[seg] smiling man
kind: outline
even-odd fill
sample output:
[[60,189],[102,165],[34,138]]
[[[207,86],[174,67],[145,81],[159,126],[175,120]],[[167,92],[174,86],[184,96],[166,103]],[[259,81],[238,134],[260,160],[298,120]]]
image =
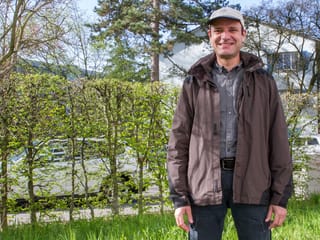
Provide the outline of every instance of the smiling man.
[[[214,53],[202,58],[189,69],[189,76],[185,79],[174,116],[168,147],[168,171],[170,191],[170,196],[174,203],[176,224],[189,233],[189,240],[221,240],[225,217],[228,208],[230,208],[240,240],[271,240],[271,229],[282,225],[287,215],[286,206],[292,191],[292,163],[289,151],[285,118],[275,81],[262,67],[262,61],[254,55],[240,51],[246,38],[246,33],[243,16],[239,11],[226,7],[213,12],[208,22],[209,27],[208,34]],[[186,215],[188,219],[188,223],[183,219]]]

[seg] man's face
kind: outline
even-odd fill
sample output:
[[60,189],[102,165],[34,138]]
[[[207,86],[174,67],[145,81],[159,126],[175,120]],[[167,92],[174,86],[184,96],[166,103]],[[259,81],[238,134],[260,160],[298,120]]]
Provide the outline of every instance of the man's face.
[[215,20],[210,26],[208,33],[211,44],[218,58],[223,59],[232,59],[239,56],[240,50],[245,39],[246,35],[246,31],[242,27],[241,23],[239,21],[227,18],[221,18]]

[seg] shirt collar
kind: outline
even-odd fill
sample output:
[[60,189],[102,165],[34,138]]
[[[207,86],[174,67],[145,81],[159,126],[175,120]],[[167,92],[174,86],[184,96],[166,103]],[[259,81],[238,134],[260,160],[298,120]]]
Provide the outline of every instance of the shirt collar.
[[[221,66],[217,63],[217,60],[214,65],[214,70],[218,71],[218,73],[228,73],[228,72],[225,67]],[[233,68],[230,72],[235,71],[239,71],[243,66],[242,67],[243,63],[241,60],[240,63]]]

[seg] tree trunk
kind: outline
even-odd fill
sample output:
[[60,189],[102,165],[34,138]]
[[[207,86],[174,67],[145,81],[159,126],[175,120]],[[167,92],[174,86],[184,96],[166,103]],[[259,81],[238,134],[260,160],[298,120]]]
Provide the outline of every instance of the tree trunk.
[[159,19],[160,5],[160,1],[158,0],[153,0],[154,18],[154,20],[152,24],[152,45],[151,68],[151,82],[159,81],[159,53],[158,49],[159,41]]
[[138,159],[139,173],[139,177],[138,194],[138,214],[141,215],[143,214],[143,196],[144,178],[144,159],[143,157],[139,157]]
[[317,104],[318,122],[317,131],[320,135],[320,41],[317,41],[316,44],[316,48],[315,67],[316,71],[315,76],[316,74],[317,93]]
[[111,169],[112,187],[113,188],[112,193],[112,200],[111,204],[112,212],[114,215],[118,215],[119,213],[119,194],[117,170],[116,161],[116,156],[114,156],[111,161],[110,165]]
[[[162,216],[164,213],[164,203],[165,205],[164,196],[164,191],[162,181],[160,180],[161,181],[158,187],[159,187],[159,191],[160,207],[160,212]],[[159,179],[161,179],[161,176],[159,176]]]
[[159,81],[159,54],[157,53],[153,53],[152,56],[151,63],[152,61],[151,66],[152,64],[151,69],[151,82],[154,82]]
[[33,150],[34,152],[33,143],[33,138],[31,133],[29,133],[28,144],[27,159],[28,177],[27,175],[28,183],[28,192],[29,196],[30,212],[31,210],[30,215],[31,223],[33,224],[37,222],[36,213],[35,195],[34,192],[34,182],[33,175],[34,163]]
[[[76,171],[75,167],[76,163],[75,164],[74,154],[72,153],[72,157],[71,176],[71,181],[72,189],[70,203],[69,215],[70,221],[73,221],[73,214],[75,206],[75,183]],[[74,151],[75,144],[74,143],[74,138],[71,139],[71,144],[72,152]]]
[[0,213],[1,221],[0,230],[8,227],[8,218],[7,220],[8,208],[7,204],[8,196],[8,168],[7,170],[8,164],[8,159],[7,161],[8,153],[8,135],[9,133],[7,129],[7,125],[5,123],[4,126],[5,131],[3,145],[1,151],[2,149],[1,164],[1,176],[0,176],[2,180],[1,193],[1,198]]
[[[85,199],[86,205],[90,210],[91,218],[94,219],[94,208],[91,203],[90,205],[89,197],[89,193],[88,178],[88,173],[85,164],[85,157],[84,150],[85,144],[85,140],[83,137],[83,140],[81,144],[81,166],[83,171],[84,177],[84,181]],[[73,157],[75,160],[75,151],[73,151]]]

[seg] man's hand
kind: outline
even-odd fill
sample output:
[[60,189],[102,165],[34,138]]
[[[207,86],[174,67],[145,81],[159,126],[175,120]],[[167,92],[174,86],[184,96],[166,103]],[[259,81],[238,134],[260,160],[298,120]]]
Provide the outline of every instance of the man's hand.
[[281,226],[285,220],[286,218],[287,213],[287,209],[284,208],[279,206],[274,205],[270,205],[269,208],[267,216],[265,220],[266,222],[270,222],[269,229],[275,228]]
[[174,214],[176,221],[177,226],[184,230],[184,231],[189,232],[189,224],[186,224],[184,220],[184,216],[187,215],[188,221],[189,223],[193,223],[193,220],[191,208],[190,206],[185,206],[176,209]]

